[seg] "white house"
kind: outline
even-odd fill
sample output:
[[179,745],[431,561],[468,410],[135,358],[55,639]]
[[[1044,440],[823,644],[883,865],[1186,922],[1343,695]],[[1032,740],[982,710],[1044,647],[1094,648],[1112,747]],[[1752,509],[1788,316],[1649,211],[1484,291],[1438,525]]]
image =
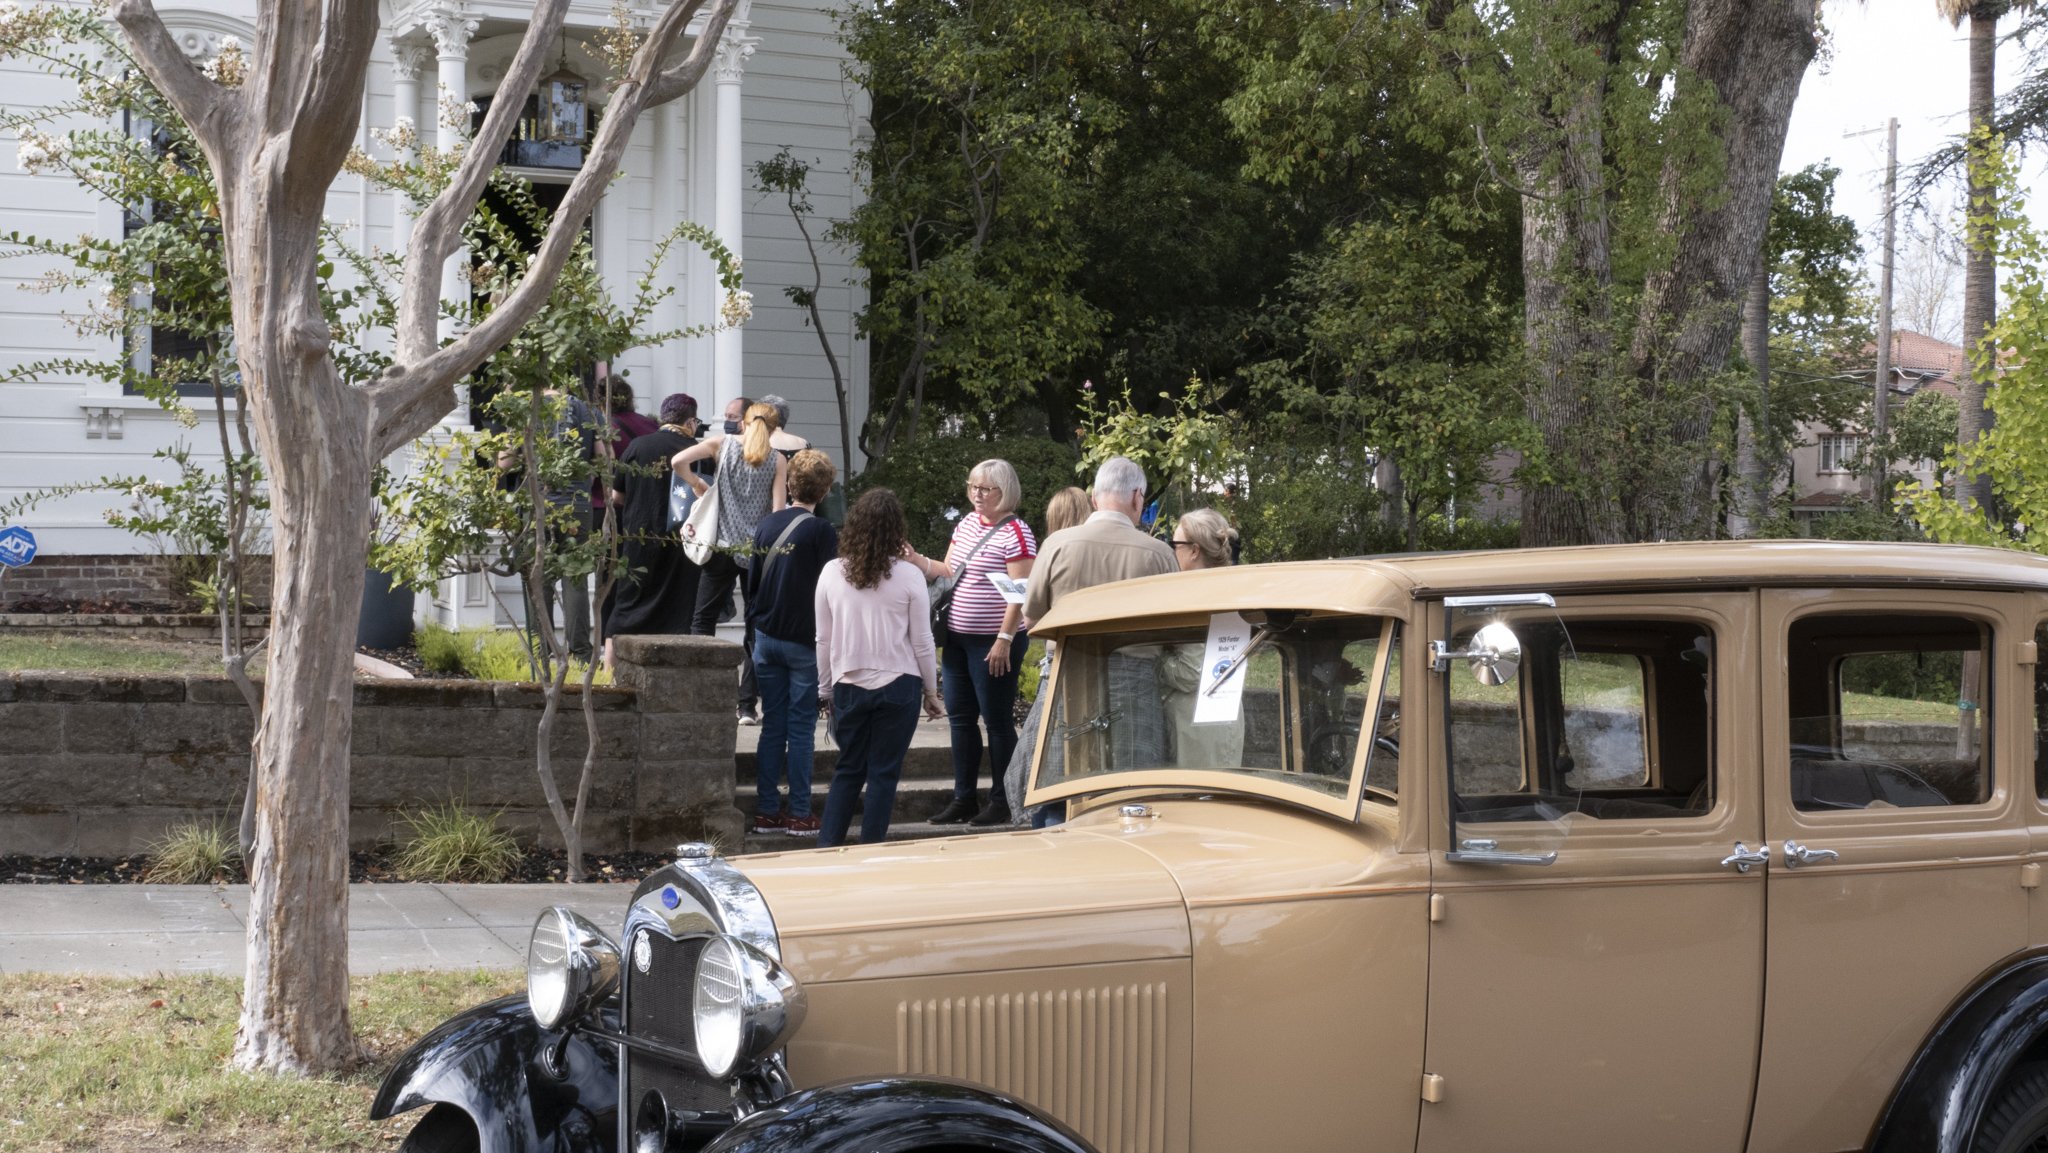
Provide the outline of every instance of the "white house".
[[[657,238],[685,219],[706,224],[742,259],[754,311],[746,326],[639,350],[623,359],[642,411],[652,412],[665,393],[687,390],[713,420],[730,397],[778,393],[792,401],[792,429],[846,465],[831,377],[816,334],[783,289],[813,280],[808,251],[782,198],[757,189],[751,167],[785,147],[809,165],[814,237],[822,221],[846,216],[859,193],[850,169],[866,117],[866,95],[845,76],[833,11],[798,0],[743,2],[723,37],[715,64],[695,92],[642,118],[634,132],[623,178],[608,189],[591,222],[599,270],[623,299]],[[494,98],[532,8],[518,0],[384,0],[383,30],[369,78],[358,144],[374,157],[391,154],[372,134],[408,117],[429,141],[454,142],[440,108]],[[158,468],[151,454],[180,440],[217,462],[219,445],[208,426],[190,430],[149,400],[98,382],[58,379],[0,385],[0,506],[31,490]],[[26,292],[47,266],[19,257],[0,261],[0,369],[66,354],[102,357],[121,351],[77,336],[62,319],[90,305],[84,294]],[[0,229],[45,235],[117,234],[123,210],[63,176],[23,172],[10,140],[0,155]],[[150,546],[106,525],[104,511],[126,498],[96,491],[46,502],[18,519],[38,537],[39,559],[12,578],[17,590],[37,567],[87,559],[132,557]],[[821,243],[824,327],[847,377],[851,427],[859,429],[867,398],[866,356],[852,319],[865,300],[845,251]],[[328,212],[364,250],[402,251],[409,223],[401,198],[345,173],[330,190]],[[160,0],[160,15],[191,56],[210,60],[226,36],[254,44],[254,0]],[[678,289],[657,321],[663,329],[713,324],[722,298],[707,257],[680,248],[661,274]],[[592,49],[616,19],[610,0],[574,0],[560,52],[567,69],[591,79],[590,102],[602,115],[604,67]],[[6,103],[17,108],[65,99],[64,86],[20,59],[0,63]],[[533,150],[508,156],[535,185],[567,184],[574,159]],[[445,620],[471,620],[490,613],[481,581],[434,597]],[[627,17],[645,28],[656,12],[651,0],[632,0]]]

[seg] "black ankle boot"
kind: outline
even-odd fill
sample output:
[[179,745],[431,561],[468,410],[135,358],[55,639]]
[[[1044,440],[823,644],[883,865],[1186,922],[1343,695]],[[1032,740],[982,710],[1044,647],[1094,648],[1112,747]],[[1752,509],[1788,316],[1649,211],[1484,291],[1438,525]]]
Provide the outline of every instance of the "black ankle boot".
[[966,798],[956,796],[939,812],[930,818],[929,823],[937,825],[966,823],[977,811],[977,797],[970,793]]
[[971,818],[968,823],[973,826],[993,826],[1011,823],[1011,814],[1006,796],[998,791],[992,798],[989,803]]

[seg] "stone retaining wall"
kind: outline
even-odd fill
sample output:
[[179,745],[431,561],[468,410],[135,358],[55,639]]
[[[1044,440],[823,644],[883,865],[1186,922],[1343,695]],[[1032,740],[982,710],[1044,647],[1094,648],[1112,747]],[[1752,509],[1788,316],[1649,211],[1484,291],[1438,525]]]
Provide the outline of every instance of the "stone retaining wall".
[[[251,719],[238,691],[225,678],[17,673],[0,677],[0,854],[108,856],[138,852],[175,822],[238,815],[247,776]],[[615,642],[619,687],[592,691],[601,737],[584,827],[586,851],[661,850],[691,838],[738,845],[744,820],[733,804],[736,723],[731,704],[739,646],[709,637],[622,637]],[[544,699],[538,686],[460,681],[376,681],[356,685],[352,745],[350,842],[368,848],[389,837],[400,813],[452,798],[479,809],[502,811],[504,823],[550,844],[560,844],[542,795],[533,753]],[[571,804],[587,741],[579,694],[571,687],[550,742],[557,781]]]

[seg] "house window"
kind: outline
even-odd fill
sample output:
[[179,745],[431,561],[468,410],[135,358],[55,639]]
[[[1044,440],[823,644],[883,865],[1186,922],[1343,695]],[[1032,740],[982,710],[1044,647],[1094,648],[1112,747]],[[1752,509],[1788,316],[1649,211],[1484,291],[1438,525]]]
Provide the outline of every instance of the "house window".
[[1824,434],[1819,439],[1821,454],[1819,469],[1820,473],[1845,473],[1853,471],[1854,466],[1860,463],[1861,437],[1847,434]]
[[[155,323],[130,333],[128,348],[129,365],[137,375],[169,376],[177,380],[177,392],[186,395],[212,395],[210,356],[232,343],[228,334],[199,331],[173,323]],[[173,138],[148,120],[129,117],[126,129],[135,137],[149,140],[157,156],[174,156],[182,167],[191,168],[190,162],[179,154]],[[131,236],[153,223],[168,220],[171,206],[148,200],[127,206],[123,214],[124,234]],[[218,225],[202,225],[194,231],[201,244],[218,245],[221,236]],[[171,301],[161,294],[150,301],[151,314],[160,317],[172,314]],[[131,380],[123,390],[132,395],[143,391]],[[233,388],[232,372],[226,385]]]

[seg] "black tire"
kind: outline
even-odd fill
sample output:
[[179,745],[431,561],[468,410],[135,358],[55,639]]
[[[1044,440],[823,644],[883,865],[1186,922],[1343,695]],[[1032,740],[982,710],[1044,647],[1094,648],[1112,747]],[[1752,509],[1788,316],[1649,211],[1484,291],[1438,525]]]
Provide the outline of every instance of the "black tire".
[[1993,1096],[1978,1126],[1971,1153],[2048,1153],[2048,1062],[2034,1061],[2016,1066]]
[[481,1146],[479,1133],[467,1114],[458,1107],[444,1103],[433,1106],[409,1133],[399,1149],[399,1153],[480,1153]]

